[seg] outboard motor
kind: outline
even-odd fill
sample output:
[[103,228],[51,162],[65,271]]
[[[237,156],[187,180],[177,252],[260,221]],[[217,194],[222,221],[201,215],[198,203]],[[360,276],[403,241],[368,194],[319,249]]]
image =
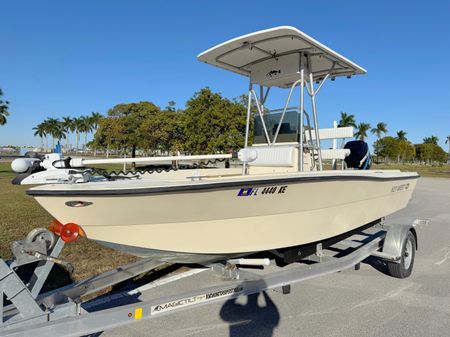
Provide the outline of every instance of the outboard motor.
[[363,141],[359,140],[353,140],[355,141],[350,141],[345,144],[344,148],[350,150],[350,155],[345,158],[345,162],[348,168],[350,168],[362,170],[366,170],[370,169],[372,162],[371,157],[367,143]]

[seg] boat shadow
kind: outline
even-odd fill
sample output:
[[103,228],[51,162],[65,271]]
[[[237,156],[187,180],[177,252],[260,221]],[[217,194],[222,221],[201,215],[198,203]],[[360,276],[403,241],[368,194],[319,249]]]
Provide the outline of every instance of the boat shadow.
[[280,315],[277,307],[266,292],[262,292],[257,294],[247,295],[247,302],[244,304],[238,303],[238,299],[232,299],[225,302],[220,311],[220,315],[221,319],[229,323],[229,337],[249,337],[253,336],[262,337],[269,337],[273,335],[274,329],[278,326],[280,319]]

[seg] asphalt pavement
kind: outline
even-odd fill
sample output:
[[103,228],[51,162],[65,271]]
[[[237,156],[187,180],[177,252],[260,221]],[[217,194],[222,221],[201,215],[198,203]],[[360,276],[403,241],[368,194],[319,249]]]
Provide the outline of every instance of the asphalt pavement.
[[[418,234],[418,246],[413,273],[408,279],[396,279],[364,262],[359,271],[349,270],[293,285],[291,295],[284,295],[274,291],[191,309],[174,314],[133,324],[102,333],[101,337],[126,336],[157,336],[161,337],[202,336],[262,337],[277,336],[359,336],[421,336],[450,336],[450,179],[432,178],[421,178],[407,208],[389,217],[388,222],[404,223],[417,219],[431,220],[416,227]],[[207,276],[202,273],[164,290],[156,289],[147,296],[165,295],[169,292],[182,291],[184,287],[195,287],[206,281]]]

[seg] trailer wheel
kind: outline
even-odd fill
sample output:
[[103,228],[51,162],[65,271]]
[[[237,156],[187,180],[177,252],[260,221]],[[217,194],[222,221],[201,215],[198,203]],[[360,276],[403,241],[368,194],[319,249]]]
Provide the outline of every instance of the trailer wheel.
[[390,275],[394,277],[402,279],[410,276],[413,268],[415,256],[416,248],[417,246],[415,237],[411,231],[409,231],[402,244],[402,251],[401,258],[400,262],[394,262],[388,261],[387,264],[388,270]]

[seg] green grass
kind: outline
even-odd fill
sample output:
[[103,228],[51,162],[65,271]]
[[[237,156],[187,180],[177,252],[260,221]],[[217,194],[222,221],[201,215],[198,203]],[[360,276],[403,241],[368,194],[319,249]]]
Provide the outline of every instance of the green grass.
[[[26,195],[25,192],[30,186],[12,185],[11,180],[15,175],[10,169],[10,163],[0,162],[0,257],[7,258],[11,257],[9,246],[13,240],[23,239],[30,230],[39,227],[47,227],[53,219],[33,198]],[[135,260],[136,258],[101,246],[86,239],[81,238],[75,242],[66,245],[62,255],[62,258],[72,263],[75,267],[74,279],[78,279],[99,273]],[[400,169],[404,171],[417,171],[421,176],[440,177],[450,178],[450,166],[446,165],[434,167],[430,166],[406,165],[392,165],[374,165],[373,169]],[[122,167],[119,164],[114,166],[109,166],[108,169],[117,169]]]
[[402,171],[410,171],[419,173],[420,176],[427,177],[433,177],[450,178],[450,165],[433,166],[427,165],[403,164],[396,164],[392,163],[390,164],[377,164],[373,165],[372,169],[399,169]]
[[[0,162],[0,257],[7,259],[11,257],[10,248],[10,243],[14,240],[23,239],[32,228],[43,227],[47,227],[53,219],[32,197],[26,195],[25,191],[31,186],[12,185],[11,180],[15,175],[10,169],[10,163],[4,163]],[[61,258],[73,264],[75,268],[74,278],[79,279],[99,273],[130,262],[136,260],[136,258],[101,246],[87,239],[81,238],[74,242],[67,244],[63,251]]]

